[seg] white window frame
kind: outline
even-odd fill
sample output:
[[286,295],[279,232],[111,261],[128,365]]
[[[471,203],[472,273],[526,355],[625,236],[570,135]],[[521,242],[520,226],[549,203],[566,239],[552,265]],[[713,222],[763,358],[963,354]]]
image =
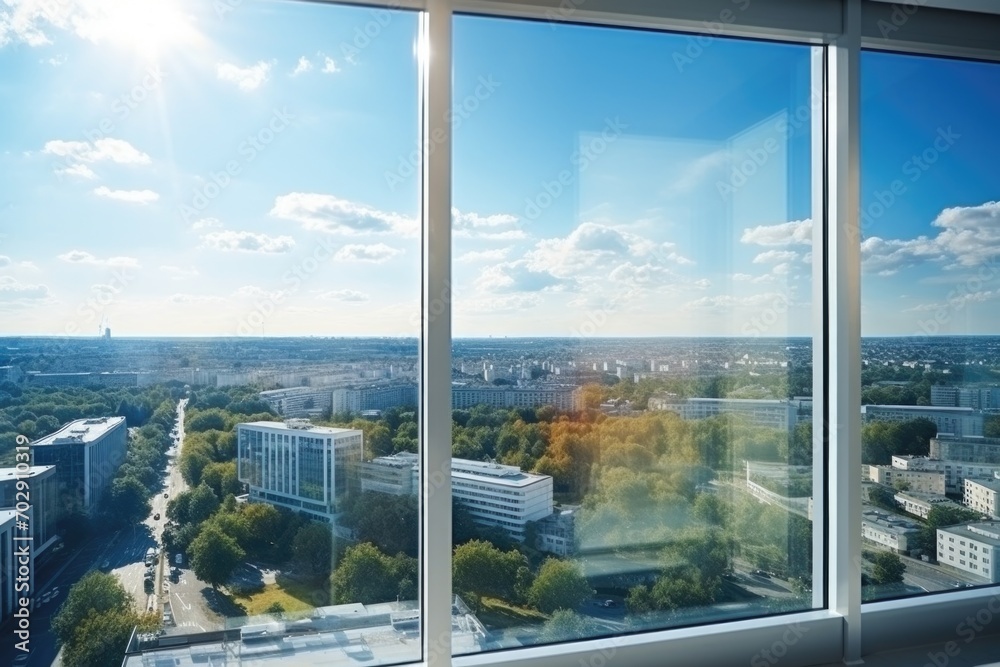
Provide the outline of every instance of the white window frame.
[[[861,605],[861,569],[860,336],[860,270],[859,79],[862,48],[1000,61],[1000,46],[993,37],[1000,22],[993,0],[786,0],[675,0],[657,3],[637,0],[355,0],[349,4],[421,11],[421,51],[430,55],[421,60],[421,127],[425,147],[430,140],[436,149],[422,151],[423,239],[421,386],[421,541],[422,663],[434,667],[496,665],[527,667],[602,667],[613,658],[621,666],[671,664],[700,665],[780,665],[790,667],[827,663],[862,664],[864,655],[913,645],[957,640],[960,624],[984,609],[1000,613],[1000,587],[959,591]],[[815,314],[814,340],[814,401],[822,407],[814,433],[814,480],[816,517],[814,611],[457,657],[451,657],[451,486],[448,471],[451,428],[450,365],[451,343],[451,125],[445,120],[451,105],[452,23],[455,13],[658,29],[733,37],[766,38],[822,46],[823,55],[814,60],[826,84],[824,114],[814,114],[813,181],[814,237],[813,303],[826,305]],[[744,13],[733,22],[726,20],[735,7]],[[892,13],[898,8],[907,8],[905,21]]]

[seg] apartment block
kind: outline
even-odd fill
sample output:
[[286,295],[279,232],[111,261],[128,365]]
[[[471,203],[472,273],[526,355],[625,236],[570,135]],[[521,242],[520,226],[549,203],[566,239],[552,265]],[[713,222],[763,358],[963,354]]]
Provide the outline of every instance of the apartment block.
[[945,564],[986,579],[993,583],[1000,583],[1000,568],[997,561],[1000,554],[1000,522],[989,521],[966,524],[937,529],[937,559],[939,564]]

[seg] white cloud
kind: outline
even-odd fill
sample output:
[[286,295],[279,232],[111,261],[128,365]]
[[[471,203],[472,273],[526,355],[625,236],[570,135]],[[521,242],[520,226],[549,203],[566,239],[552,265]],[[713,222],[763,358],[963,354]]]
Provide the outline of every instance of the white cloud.
[[493,314],[503,312],[512,312],[521,313],[526,310],[542,304],[542,298],[537,294],[531,294],[513,294],[480,298],[468,298],[457,301],[455,307],[458,312],[469,314]]
[[73,141],[53,140],[46,142],[42,152],[62,157],[66,157],[85,162],[96,162],[108,160],[120,164],[151,164],[150,156],[137,149],[125,140],[110,138],[101,138],[92,143],[85,141]]
[[240,90],[247,91],[255,90],[268,80],[273,63],[261,60],[254,65],[243,68],[231,63],[217,63],[217,77],[221,80],[236,84]]
[[362,303],[370,300],[369,295],[358,291],[347,289],[324,292],[318,295],[318,299],[336,301],[346,303]]
[[811,245],[812,235],[812,223],[811,219],[799,220],[773,225],[765,225],[744,229],[740,242],[744,243],[768,246]]
[[378,263],[382,263],[390,259],[403,253],[403,251],[389,246],[382,243],[369,245],[357,244],[344,245],[335,255],[333,259],[341,261],[364,261]]
[[780,304],[787,306],[790,302],[789,296],[781,293],[770,292],[745,296],[724,295],[707,296],[685,303],[683,309],[710,309],[731,311],[736,308],[758,308]]
[[294,70],[292,71],[291,76],[297,76],[303,73],[310,71],[313,67],[313,66],[309,59],[304,56],[301,56],[298,61],[296,66]]
[[228,300],[222,297],[209,295],[195,294],[178,293],[170,296],[168,300],[173,303],[178,304],[219,304],[228,303]]
[[943,210],[932,223],[933,226],[943,229],[935,240],[941,249],[952,254],[962,266],[975,266],[990,260],[994,260],[1000,253],[1000,201],[991,201],[978,206],[948,208]]
[[65,253],[58,255],[58,259],[69,263],[103,267],[122,268],[138,268],[139,264],[138,260],[132,257],[118,256],[101,259],[86,251],[78,250],[74,249]]
[[0,268],[5,268],[11,265],[11,260],[9,256],[0,255]]
[[925,236],[921,236],[914,239],[905,241],[899,240],[887,240],[877,237],[871,237],[864,240],[861,245],[862,266],[866,272],[887,276],[896,274],[899,270],[911,267],[927,259],[943,259],[943,253],[936,241]]
[[328,56],[324,56],[324,65],[322,69],[322,72],[327,74],[336,73],[340,71],[340,69],[334,60]]
[[241,299],[257,299],[266,298],[276,302],[281,300],[285,293],[281,290],[269,291],[254,285],[245,285],[234,291],[232,296]]
[[0,301],[5,302],[13,302],[34,301],[48,298],[50,294],[48,287],[40,284],[32,284],[22,283],[10,276],[0,276]]
[[753,259],[753,263],[757,264],[766,263],[784,263],[797,260],[799,256],[795,251],[770,250],[759,254]]
[[112,190],[105,186],[101,186],[93,190],[95,195],[106,198],[130,203],[147,204],[157,201],[159,198],[159,194],[150,190]]
[[516,216],[508,214],[494,214],[487,216],[482,216],[473,212],[462,212],[456,208],[452,208],[452,217],[453,225],[457,228],[492,228],[507,225],[515,224],[519,221]]
[[222,251],[237,251],[261,253],[285,253],[291,251],[295,244],[294,238],[287,236],[273,237],[263,234],[246,231],[228,231],[212,232],[205,235],[201,239],[204,247]]
[[719,149],[699,157],[684,168],[680,177],[669,185],[667,190],[668,194],[674,194],[688,192],[709,179],[712,173],[727,165],[729,161],[729,151],[725,149]]
[[529,267],[525,260],[518,260],[484,268],[475,280],[475,287],[482,292],[502,293],[525,292],[536,292],[546,290],[557,289],[563,285],[564,281],[543,270],[535,270]]
[[198,230],[222,227],[222,222],[216,218],[210,217],[208,218],[203,218],[195,221],[192,225],[192,230]]
[[57,169],[55,173],[62,176],[68,176],[92,180],[97,178],[96,173],[92,171],[89,167],[81,163],[77,163],[60,169]]
[[56,56],[43,61],[54,67],[59,67],[67,62],[67,56],[63,54]]
[[526,232],[520,229],[516,229],[499,232],[481,232],[466,228],[458,228],[453,231],[453,238],[472,239],[483,241],[516,241],[528,238]]
[[455,261],[461,263],[499,262],[505,260],[509,252],[509,248],[498,249],[481,251],[470,251],[456,257]]
[[418,231],[416,220],[394,213],[383,212],[365,205],[338,198],[328,194],[294,192],[286,195],[278,196],[270,213],[273,217],[299,222],[305,229],[350,235],[392,233],[405,236],[414,236]]
[[736,273],[731,275],[731,279],[738,282],[744,282],[753,280],[754,276],[750,274],[740,273]]

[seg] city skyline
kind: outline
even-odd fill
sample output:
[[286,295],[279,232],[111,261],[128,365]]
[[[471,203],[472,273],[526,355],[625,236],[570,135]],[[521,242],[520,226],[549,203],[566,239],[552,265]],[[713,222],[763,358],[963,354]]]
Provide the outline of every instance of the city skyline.
[[[11,74],[0,91],[9,120],[0,131],[0,164],[11,177],[0,187],[0,307],[12,335],[93,336],[107,323],[116,337],[416,336],[420,319],[417,13],[297,3],[200,6],[184,1],[160,3],[152,19],[104,0],[58,3],[53,16],[29,4],[0,13],[0,65]],[[463,17],[455,19],[453,274],[454,336],[564,337],[811,336],[811,47],[715,38],[693,58],[690,35]],[[864,335],[988,334],[998,330],[995,252],[1000,249],[1000,206],[987,162],[1000,146],[987,89],[1000,78],[996,65],[866,52],[862,90],[862,323]],[[522,45],[516,55],[499,57],[511,39]],[[927,99],[914,76],[941,92]]]

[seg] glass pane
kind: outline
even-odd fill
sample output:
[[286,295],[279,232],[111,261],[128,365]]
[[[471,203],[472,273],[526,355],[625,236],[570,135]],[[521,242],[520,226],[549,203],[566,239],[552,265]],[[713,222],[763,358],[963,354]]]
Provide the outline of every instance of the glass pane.
[[[34,555],[30,664],[48,665],[59,649],[86,664],[119,665],[129,647],[128,664],[219,664],[236,659],[257,664],[385,664],[419,660],[418,498],[412,491],[417,438],[421,269],[419,147],[418,14],[267,0],[20,3],[0,15],[0,172],[0,303],[4,325],[0,379],[1,506],[13,506],[15,444],[31,440]],[[370,460],[393,453],[408,462],[406,468],[371,467]],[[111,600],[91,618],[65,602]]]
[[865,500],[863,511],[863,596],[869,601],[999,583],[1000,529],[997,495],[1000,490],[1000,380],[997,253],[1000,249],[1000,185],[997,180],[996,157],[1000,144],[996,119],[1000,113],[1000,64],[866,52],[862,59],[862,407],[862,453]]
[[756,616],[812,608],[812,535],[812,383],[810,170],[813,108],[810,47],[475,17],[455,19],[453,443],[454,593],[476,636],[456,636],[455,652],[464,653]]

